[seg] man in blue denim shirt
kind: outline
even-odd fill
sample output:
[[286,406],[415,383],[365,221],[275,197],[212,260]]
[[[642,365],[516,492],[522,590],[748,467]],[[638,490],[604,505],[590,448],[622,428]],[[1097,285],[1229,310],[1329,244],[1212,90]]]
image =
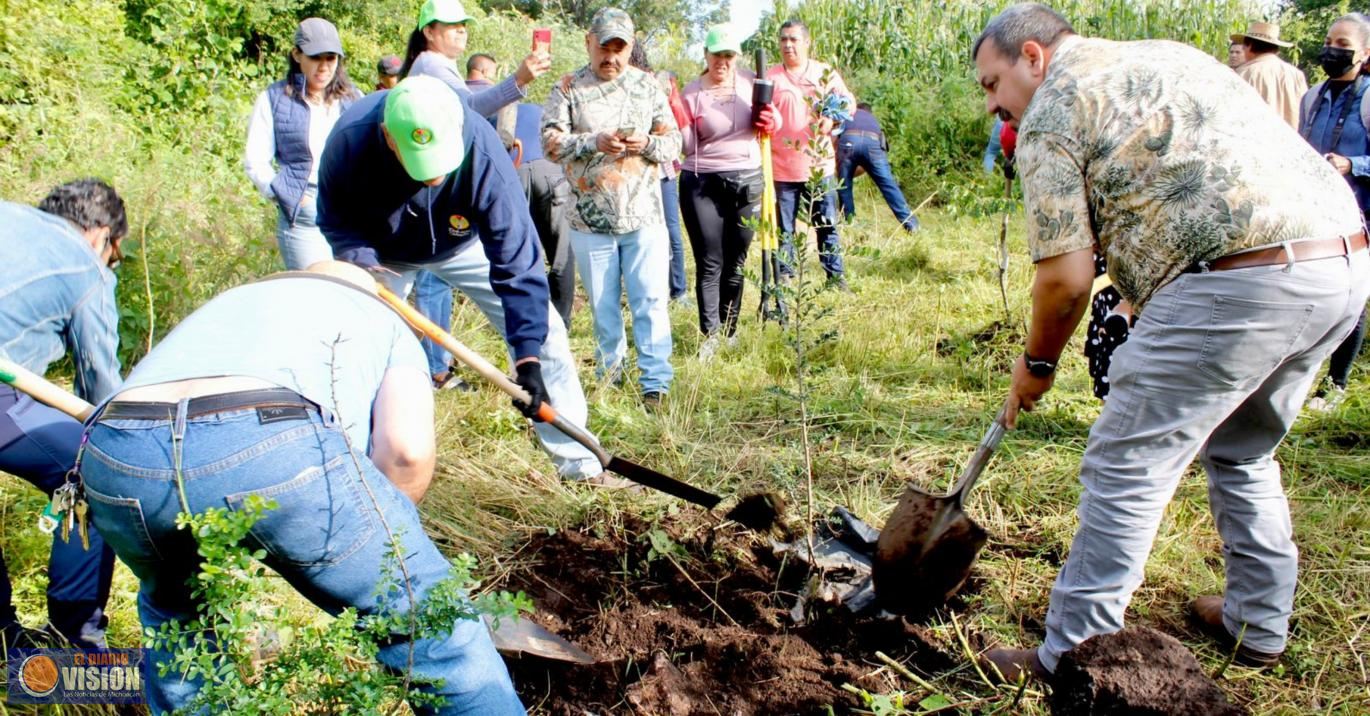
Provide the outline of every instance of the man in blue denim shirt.
[[[97,180],[87,179],[58,186],[36,208],[0,201],[0,256],[0,296],[0,354],[40,375],[70,350],[74,358],[76,393],[93,402],[106,398],[119,387],[117,312],[114,294],[116,280],[110,268],[120,260],[119,245],[128,228],[123,203],[113,188]],[[81,433],[81,423],[4,385],[0,390],[0,470],[23,478],[51,496],[73,466]],[[74,535],[68,540],[54,539],[49,561],[48,612],[53,629],[74,644],[88,647],[103,646],[106,621],[103,611],[109,593],[114,557],[97,532],[92,529],[88,551]],[[29,646],[46,640],[19,625],[4,560],[0,556],[0,635],[2,647]]]
[[[277,503],[251,529],[250,548],[266,551],[264,562],[319,607],[333,615],[352,607],[362,615],[407,613],[447,577],[451,567],[425,533],[415,506],[431,482],[435,461],[433,398],[423,351],[404,321],[375,295],[375,281],[359,267],[332,261],[229,290],[192,313],[137,365],[123,388],[92,420],[80,469],[92,518],[140,581],[139,612],[143,627],[155,630],[168,621],[194,618],[199,605],[188,586],[199,570],[195,536],[176,525],[179,512],[196,514],[212,507],[240,509],[249,498],[260,497]],[[524,710],[483,623],[461,618],[445,629],[393,633],[380,647],[376,659],[396,672],[411,668],[421,691],[444,699],[440,705],[413,704],[418,714],[524,714]],[[154,715],[185,708],[196,714],[197,681],[147,668],[147,700]],[[172,655],[153,650],[151,664],[166,663]],[[408,587],[393,593],[380,587],[394,580]]]

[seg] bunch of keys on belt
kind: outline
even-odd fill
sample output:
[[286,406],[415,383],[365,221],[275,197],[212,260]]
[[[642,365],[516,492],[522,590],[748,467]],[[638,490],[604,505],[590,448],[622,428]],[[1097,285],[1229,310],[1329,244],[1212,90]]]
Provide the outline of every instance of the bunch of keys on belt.
[[53,534],[60,525],[63,542],[69,541],[72,529],[76,528],[84,549],[89,549],[89,535],[87,519],[88,505],[82,494],[79,482],[69,480],[55,490],[50,501],[39,518],[38,528],[46,534]]

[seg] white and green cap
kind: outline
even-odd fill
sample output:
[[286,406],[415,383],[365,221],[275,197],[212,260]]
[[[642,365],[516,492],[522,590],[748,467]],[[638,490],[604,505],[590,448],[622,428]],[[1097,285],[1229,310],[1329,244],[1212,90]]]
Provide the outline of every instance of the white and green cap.
[[463,123],[465,114],[459,97],[442,81],[428,76],[412,76],[403,80],[386,95],[383,113],[383,125],[397,148],[401,163],[409,176],[417,181],[423,182],[449,174],[457,169],[464,159]]
[[417,29],[421,30],[429,24],[435,21],[450,24],[463,24],[470,23],[475,18],[468,14],[460,0],[426,0],[421,8],[418,21]]
[[732,52],[736,54],[741,54],[741,42],[733,26],[724,24],[711,27],[706,36],[704,44],[707,52],[711,54],[716,54],[726,52]]

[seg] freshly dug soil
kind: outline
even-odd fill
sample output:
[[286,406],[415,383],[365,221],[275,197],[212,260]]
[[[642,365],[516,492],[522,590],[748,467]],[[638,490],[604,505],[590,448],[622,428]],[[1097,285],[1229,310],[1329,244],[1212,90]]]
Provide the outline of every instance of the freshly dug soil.
[[1096,636],[1084,642],[1063,656],[1056,669],[1051,702],[1052,713],[1059,716],[1100,715],[1165,716],[1236,716],[1248,713],[1229,702],[1223,692],[1203,672],[1195,657],[1175,638],[1145,627],[1133,627],[1113,634]]
[[928,673],[949,668],[953,660],[933,647],[922,628],[905,622],[857,619],[843,607],[823,607],[801,627],[793,627],[788,615],[806,578],[804,567],[792,564],[785,568],[756,534],[676,521],[665,525],[632,524],[610,535],[568,530],[534,538],[519,558],[531,559],[502,588],[525,591],[539,607],[534,619],[589,652],[600,662],[583,666],[526,658],[509,662],[518,690],[531,712],[559,715],[647,714],[669,716],[720,714],[741,716],[816,713],[831,705],[841,714],[860,702],[840,687],[846,683],[876,693],[909,686],[892,683],[873,655],[878,650]]

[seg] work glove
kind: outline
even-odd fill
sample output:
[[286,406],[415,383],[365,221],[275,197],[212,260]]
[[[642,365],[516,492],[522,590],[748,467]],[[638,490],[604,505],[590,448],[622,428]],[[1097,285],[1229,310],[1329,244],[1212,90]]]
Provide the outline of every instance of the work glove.
[[529,361],[517,365],[515,382],[529,394],[531,402],[526,404],[516,399],[512,401],[514,406],[526,417],[535,421],[542,422],[537,412],[541,404],[547,400],[547,392],[542,377],[540,363],[536,361]]
[[761,133],[773,135],[777,133],[782,127],[783,123],[780,114],[775,108],[773,104],[767,104],[760,111],[754,126]]

